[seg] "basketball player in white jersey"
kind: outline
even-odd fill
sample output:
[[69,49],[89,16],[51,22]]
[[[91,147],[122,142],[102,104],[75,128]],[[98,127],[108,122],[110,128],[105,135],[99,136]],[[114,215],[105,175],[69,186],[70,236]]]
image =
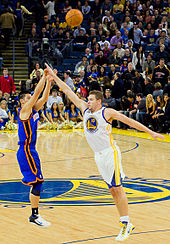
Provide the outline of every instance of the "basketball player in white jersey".
[[158,138],[163,139],[165,138],[161,135],[152,131],[146,127],[135,120],[131,119],[111,108],[106,108],[102,107],[103,99],[103,94],[99,91],[91,91],[89,95],[87,103],[80,99],[78,97],[60,78],[56,76],[50,67],[46,64],[49,75],[51,75],[56,83],[59,87],[66,95],[81,111],[83,115],[84,126],[84,130],[86,138],[88,143],[91,147],[95,154],[95,159],[98,169],[104,180],[107,184],[113,197],[119,213],[120,215],[120,219],[121,229],[119,234],[116,238],[117,241],[122,241],[126,240],[134,228],[135,228],[130,222],[128,214],[128,201],[125,193],[122,186],[122,180],[124,179],[125,175],[124,175],[121,163],[121,155],[120,151],[111,135],[112,124],[112,120],[118,120],[124,123],[141,131],[148,132],[154,139]]

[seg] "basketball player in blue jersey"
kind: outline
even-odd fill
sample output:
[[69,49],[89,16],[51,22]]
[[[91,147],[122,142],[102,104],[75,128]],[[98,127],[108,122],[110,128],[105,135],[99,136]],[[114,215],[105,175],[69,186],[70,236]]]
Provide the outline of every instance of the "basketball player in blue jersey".
[[119,149],[111,134],[112,124],[112,120],[118,120],[128,125],[144,132],[148,133],[155,139],[159,138],[163,140],[165,138],[159,134],[152,131],[146,127],[135,120],[131,119],[111,108],[106,108],[102,107],[103,99],[103,94],[99,91],[91,91],[89,95],[87,103],[80,99],[78,97],[60,78],[56,76],[50,67],[46,64],[49,75],[51,76],[59,87],[74,104],[82,111],[84,124],[84,130],[87,141],[90,146],[95,153],[95,159],[98,169],[104,180],[107,184],[114,199],[120,216],[121,229],[119,234],[116,238],[117,241],[123,241],[127,239],[134,228],[135,228],[130,222],[128,214],[128,201],[125,193],[122,186],[122,180],[124,179],[125,175],[124,175],[121,163],[121,154]]
[[[19,109],[18,125],[19,147],[17,153],[17,157],[19,164],[21,172],[23,175],[22,183],[31,186],[30,195],[30,199],[32,211],[32,215],[29,218],[29,222],[36,224],[42,227],[49,227],[50,223],[46,221],[39,215],[38,210],[40,195],[42,184],[44,180],[41,170],[40,161],[38,154],[35,147],[36,145],[37,133],[37,129],[39,118],[39,114],[38,112],[47,100],[50,92],[51,80],[49,76],[47,76],[47,70],[44,70],[44,74],[39,82],[36,87],[32,96],[26,92],[20,93],[19,98],[21,105],[21,109]],[[44,87],[45,86],[45,89],[41,98],[39,100],[38,98]],[[46,86],[45,85],[46,78],[47,79]]]

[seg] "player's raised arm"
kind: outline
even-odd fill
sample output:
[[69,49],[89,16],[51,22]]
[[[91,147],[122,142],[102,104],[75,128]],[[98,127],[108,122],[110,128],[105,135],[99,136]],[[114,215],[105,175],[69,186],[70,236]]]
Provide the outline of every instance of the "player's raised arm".
[[48,99],[48,98],[50,91],[51,84],[52,78],[49,76],[47,76],[47,80],[45,89],[41,98],[37,100],[37,101],[33,107],[33,109],[36,109],[34,110],[39,111],[44,104]]
[[22,109],[22,113],[27,114],[29,114],[35,104],[36,103],[39,96],[44,87],[46,78],[47,72],[44,72],[44,73],[42,77],[36,87],[34,91],[34,93],[30,98],[28,102],[24,105]]
[[68,85],[61,80],[47,64],[45,64],[47,68],[48,73],[52,76],[54,80],[59,87],[66,95],[75,105],[75,106],[79,108],[82,112],[82,114],[87,107],[87,103],[80,99],[79,98],[70,88]]
[[106,120],[118,120],[130,126],[131,127],[136,128],[138,130],[143,131],[150,134],[154,139],[160,138],[160,139],[164,140],[164,136],[151,130],[142,124],[130,118],[129,118],[126,116],[113,109],[106,108],[104,113]]

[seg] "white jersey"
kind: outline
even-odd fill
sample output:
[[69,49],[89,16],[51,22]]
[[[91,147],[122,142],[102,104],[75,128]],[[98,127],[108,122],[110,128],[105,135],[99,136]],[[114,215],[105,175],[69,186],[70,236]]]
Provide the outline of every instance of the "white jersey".
[[85,135],[88,143],[94,152],[98,152],[103,150],[109,147],[111,147],[114,142],[113,141],[111,133],[112,125],[105,119],[104,114],[105,107],[102,107],[101,109],[96,112],[92,113],[91,113],[89,109],[86,109],[84,112],[83,118],[84,128]]

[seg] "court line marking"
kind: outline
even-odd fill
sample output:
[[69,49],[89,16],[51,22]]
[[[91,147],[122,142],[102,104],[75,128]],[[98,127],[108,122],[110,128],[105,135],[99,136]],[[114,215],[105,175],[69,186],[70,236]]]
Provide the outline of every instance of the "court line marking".
[[[112,236],[108,236],[100,237],[92,238],[81,240],[79,240],[68,242],[61,243],[64,244],[79,243],[91,241],[95,240],[104,239],[116,237],[118,235],[110,235]],[[134,235],[147,234],[152,233],[165,232],[169,232],[170,230],[170,229],[166,229],[162,230],[156,230],[146,231],[133,233],[130,235]]]

